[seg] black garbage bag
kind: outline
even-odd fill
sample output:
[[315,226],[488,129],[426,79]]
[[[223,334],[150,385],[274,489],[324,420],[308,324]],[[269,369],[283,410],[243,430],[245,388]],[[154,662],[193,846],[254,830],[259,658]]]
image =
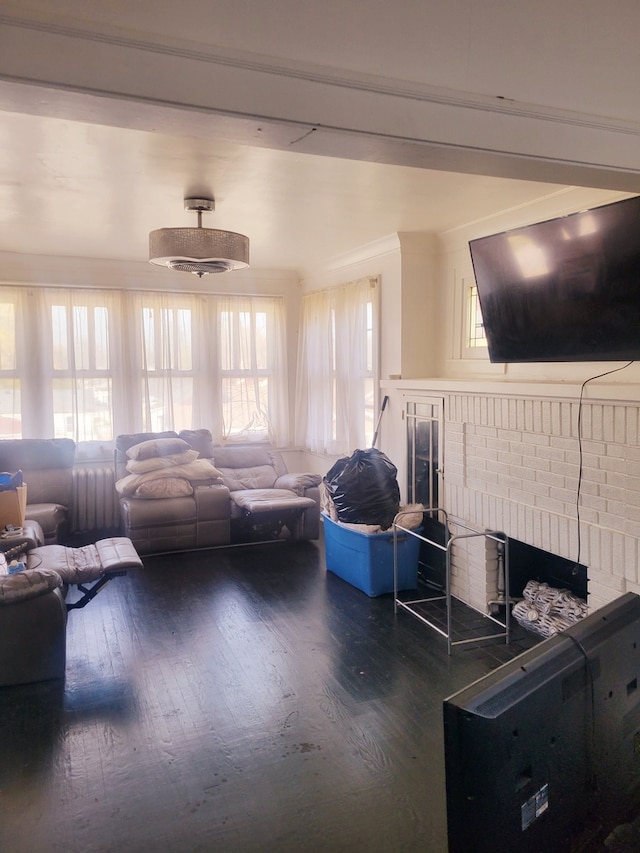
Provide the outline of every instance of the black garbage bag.
[[323,481],[328,494],[333,499],[339,522],[378,525],[383,529],[391,527],[400,505],[400,492],[396,477],[397,468],[384,453],[374,448],[363,450],[357,450],[349,457],[339,458],[324,477]]

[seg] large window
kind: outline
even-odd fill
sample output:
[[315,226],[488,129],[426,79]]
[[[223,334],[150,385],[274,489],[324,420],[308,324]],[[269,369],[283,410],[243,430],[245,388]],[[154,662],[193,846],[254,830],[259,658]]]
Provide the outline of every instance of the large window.
[[374,430],[375,389],[377,385],[377,325],[378,281],[374,278],[366,278],[328,290],[307,294],[302,302],[296,401],[297,443],[317,452],[337,455],[350,453],[357,448],[370,446]]
[[0,294],[0,438],[16,438],[22,435],[21,402],[21,383],[17,367],[17,332],[16,311],[17,292],[13,290]]
[[90,292],[75,292],[72,297],[57,291],[43,295],[47,304],[50,335],[50,360],[51,413],[53,420],[53,434],[57,437],[69,437],[79,441],[109,441],[113,435],[113,411],[110,336],[113,312],[110,299]]
[[487,344],[477,286],[474,284],[467,288],[467,303],[466,307],[467,325],[467,346],[472,349],[475,348],[487,348]]
[[0,374],[0,437],[56,436],[82,441],[106,442],[122,432],[209,427],[217,441],[269,439],[280,447],[289,443],[284,305],[281,297],[243,297],[191,294],[169,294],[52,288],[0,287]]

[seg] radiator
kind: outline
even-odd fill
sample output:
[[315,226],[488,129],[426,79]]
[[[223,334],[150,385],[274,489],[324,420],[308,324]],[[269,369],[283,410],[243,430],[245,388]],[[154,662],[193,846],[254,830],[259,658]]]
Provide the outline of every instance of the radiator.
[[72,532],[76,533],[97,530],[114,530],[120,526],[120,518],[118,498],[115,488],[115,473],[113,467],[80,467],[73,469],[73,495],[72,518]]

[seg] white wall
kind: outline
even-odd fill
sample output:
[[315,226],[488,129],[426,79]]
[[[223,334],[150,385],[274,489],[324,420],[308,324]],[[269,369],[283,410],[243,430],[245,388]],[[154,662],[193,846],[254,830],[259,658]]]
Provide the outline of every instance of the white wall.
[[[636,364],[586,385],[581,415],[582,459],[578,437],[578,416],[581,385],[586,379],[623,365],[619,363],[592,363],[491,365],[485,351],[479,359],[462,357],[462,291],[474,278],[467,242],[472,238],[616,200],[620,195],[584,190],[569,190],[524,209],[505,212],[440,237],[441,248],[439,285],[446,295],[445,329],[439,375],[419,380],[383,381],[382,391],[391,397],[381,431],[381,447],[398,467],[400,485],[406,498],[406,427],[402,416],[408,398],[427,397],[442,400],[444,426],[443,445],[444,486],[441,506],[454,516],[481,530],[495,529],[535,546],[588,566],[590,607],[598,607],[626,591],[640,592],[640,444],[640,365]],[[456,554],[453,587],[456,594],[482,611],[496,590],[487,579],[483,554],[472,549]],[[582,473],[579,525],[577,505],[580,464]],[[394,334],[387,326],[384,335]],[[418,336],[413,345],[422,346]]]
[[[403,416],[408,399],[440,400],[443,413],[443,489],[440,505],[452,515],[479,530],[502,530],[511,537],[588,566],[590,608],[597,608],[625,591],[640,592],[640,368],[639,364],[585,386],[582,410],[582,460],[578,435],[578,414],[581,385],[588,378],[621,365],[600,363],[491,365],[485,351],[480,358],[463,358],[461,292],[474,279],[467,241],[476,237],[612,201],[622,196],[600,191],[576,189],[554,194],[530,207],[506,212],[438,237],[439,258],[430,237],[416,243],[421,249],[419,264],[405,263],[404,251],[411,252],[411,241],[404,245],[401,239],[391,254],[384,256],[372,253],[352,269],[353,274],[382,274],[384,296],[381,323],[383,361],[381,394],[389,395],[389,404],[382,419],[379,446],[396,463],[403,502],[407,497],[406,423]],[[496,594],[495,577],[487,576],[484,549],[470,546],[454,553],[453,593],[482,611]],[[435,359],[427,329],[439,335],[440,359]],[[316,457],[312,469],[325,473],[333,460]],[[577,512],[578,480],[581,465],[580,525]],[[332,272],[336,280],[344,280],[344,267]]]

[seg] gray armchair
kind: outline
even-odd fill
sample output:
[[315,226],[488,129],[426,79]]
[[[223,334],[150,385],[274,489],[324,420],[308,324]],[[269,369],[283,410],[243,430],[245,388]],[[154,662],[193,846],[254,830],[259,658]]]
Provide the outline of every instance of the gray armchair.
[[75,443],[70,439],[13,439],[0,441],[0,471],[15,472],[21,468],[27,488],[27,499],[26,518],[38,522],[43,531],[45,544],[64,542],[69,530],[70,516],[70,509],[72,502],[72,482],[75,453]]
[[246,447],[213,447],[213,461],[230,493],[231,508],[232,538],[235,542],[239,539],[281,536],[285,527],[291,539],[317,539],[319,535],[320,504],[319,487],[321,476],[309,473],[289,473],[281,453],[269,447],[256,446]]

